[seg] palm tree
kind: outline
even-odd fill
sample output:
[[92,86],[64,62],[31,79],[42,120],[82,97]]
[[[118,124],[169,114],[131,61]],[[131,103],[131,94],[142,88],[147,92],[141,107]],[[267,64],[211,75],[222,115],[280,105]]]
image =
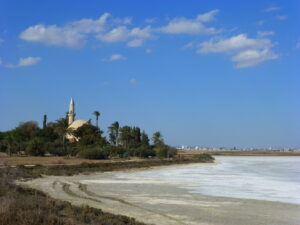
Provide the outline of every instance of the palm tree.
[[118,145],[119,133],[119,127],[120,129],[118,121],[117,121],[113,123],[112,124],[109,128],[108,126],[109,132],[109,138],[111,143],[115,145]]
[[56,121],[56,125],[55,123],[54,131],[58,134],[60,138],[62,138],[63,147],[65,147],[65,138],[69,131],[68,128],[68,122],[67,118],[62,118],[57,120]]
[[98,121],[100,114],[100,112],[98,111],[94,111],[93,114],[94,115],[96,116],[96,125],[98,128]]
[[129,145],[132,139],[131,132],[132,132],[132,128],[128,126],[124,126],[119,129],[120,134],[119,135],[119,140],[122,145],[126,148],[130,146]]

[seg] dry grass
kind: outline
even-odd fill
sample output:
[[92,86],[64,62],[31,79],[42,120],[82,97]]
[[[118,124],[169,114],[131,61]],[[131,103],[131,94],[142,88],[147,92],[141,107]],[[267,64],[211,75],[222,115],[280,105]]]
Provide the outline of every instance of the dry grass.
[[[0,166],[10,166],[31,165],[78,165],[84,163],[98,163],[102,162],[105,163],[119,161],[124,161],[119,159],[101,161],[99,160],[93,160],[76,158],[56,157],[44,157],[24,156],[15,156],[9,157],[5,155],[0,155]],[[135,161],[138,160],[143,160],[141,159],[131,159]]]
[[2,152],[0,152],[0,157],[8,157],[8,155],[6,153]]

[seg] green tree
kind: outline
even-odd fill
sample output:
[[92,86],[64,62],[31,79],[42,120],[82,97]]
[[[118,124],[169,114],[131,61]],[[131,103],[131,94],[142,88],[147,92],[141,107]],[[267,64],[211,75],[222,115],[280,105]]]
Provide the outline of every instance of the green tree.
[[149,142],[150,141],[148,135],[143,131],[141,135],[141,145],[145,147],[148,147],[150,145]]
[[11,132],[7,132],[4,138],[4,143],[6,146],[6,151],[9,156],[13,155],[12,154],[13,145],[15,141],[13,136]]
[[114,121],[116,122],[112,123],[112,125],[108,127],[109,133],[109,140],[112,145],[116,145],[116,146],[118,145],[119,133],[119,129],[120,129],[118,121]]
[[101,136],[102,132],[99,128],[90,124],[84,124],[84,125],[78,128],[77,130],[73,131],[73,134],[78,140],[79,145],[83,146],[94,145],[98,145],[102,146],[106,144],[106,140]]
[[140,128],[138,127],[133,127],[131,131],[132,139],[132,143],[131,143],[133,147],[137,147],[140,146],[141,142],[141,135]]
[[44,143],[42,139],[36,137],[31,140],[30,139],[28,146],[27,144],[26,150],[29,155],[38,156],[43,156],[45,153]]
[[43,118],[43,129],[45,129],[47,125],[47,115],[45,114]]
[[65,118],[61,118],[55,121],[57,122],[53,124],[53,128],[55,132],[58,136],[61,141],[63,149],[63,152],[66,152],[66,135],[73,132],[69,129],[68,128],[68,119],[66,116]]
[[153,135],[152,140],[155,147],[159,147],[165,145],[164,142],[162,135],[160,132],[155,132]]
[[6,147],[5,142],[4,144],[5,133],[4,132],[0,132],[0,152],[5,151]]
[[18,127],[15,130],[16,133],[18,133],[18,137],[19,135],[21,141],[28,141],[32,139],[33,137],[37,136],[38,133],[40,129],[38,126],[38,123],[35,121],[27,121],[29,122],[24,122],[20,123]]
[[100,127],[98,125],[98,121],[100,114],[100,112],[99,111],[95,111],[94,110],[93,115],[95,115],[96,119],[96,127]]
[[132,141],[132,128],[128,126],[124,126],[119,129],[120,133],[120,137],[119,139],[122,146],[126,148],[129,148],[130,144]]
[[160,146],[156,148],[155,147],[156,155],[157,157],[164,158],[170,158],[174,157],[177,153],[177,149],[170,147],[166,145],[162,145],[164,146]]
[[40,130],[38,134],[38,137],[43,138],[45,141],[52,142],[56,141],[59,137],[58,133],[56,133],[54,129],[56,125],[55,123],[48,123],[46,127]]

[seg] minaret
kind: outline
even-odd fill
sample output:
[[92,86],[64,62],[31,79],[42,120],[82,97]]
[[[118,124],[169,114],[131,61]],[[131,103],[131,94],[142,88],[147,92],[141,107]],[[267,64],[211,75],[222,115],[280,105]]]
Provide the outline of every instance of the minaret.
[[75,105],[72,97],[70,103],[69,108],[68,119],[68,123],[70,126],[73,122],[75,118]]

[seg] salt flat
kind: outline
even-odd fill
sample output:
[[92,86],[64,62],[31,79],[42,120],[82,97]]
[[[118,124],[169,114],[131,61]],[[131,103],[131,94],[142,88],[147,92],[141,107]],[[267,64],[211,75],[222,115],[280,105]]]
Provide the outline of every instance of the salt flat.
[[[254,199],[250,199],[249,194],[249,190],[246,190],[246,197],[241,194],[243,185],[231,191],[237,191],[240,197],[226,197],[227,189],[229,188],[229,184],[224,185],[224,196],[222,196],[222,182],[213,184],[220,186],[210,193],[206,193],[207,185],[209,185],[207,175],[212,176],[218,168],[220,169],[224,163],[223,158],[218,158],[218,163],[214,164],[200,164],[184,165],[165,167],[159,167],[151,169],[131,170],[120,172],[97,173],[88,175],[78,175],[69,177],[65,176],[48,176],[23,183],[23,184],[43,191],[55,198],[69,201],[76,205],[87,204],[93,207],[100,208],[105,211],[118,214],[134,217],[138,220],[150,224],[231,224],[241,224],[245,225],[249,224],[300,224],[300,205],[281,201],[270,201]],[[222,172],[228,176],[226,179],[235,179],[234,185],[238,185],[237,179],[237,170],[230,174],[225,168],[230,168],[226,162]],[[253,190],[255,196],[259,198],[262,192],[259,188]],[[249,176],[254,176],[242,166],[242,173],[248,173]],[[190,176],[186,175],[189,170],[191,172]],[[285,181],[278,178],[274,179],[278,181]],[[216,196],[215,190],[219,191],[218,196]],[[218,175],[214,179],[221,179]],[[204,184],[200,182],[202,176]],[[250,180],[249,186],[253,185]]]

